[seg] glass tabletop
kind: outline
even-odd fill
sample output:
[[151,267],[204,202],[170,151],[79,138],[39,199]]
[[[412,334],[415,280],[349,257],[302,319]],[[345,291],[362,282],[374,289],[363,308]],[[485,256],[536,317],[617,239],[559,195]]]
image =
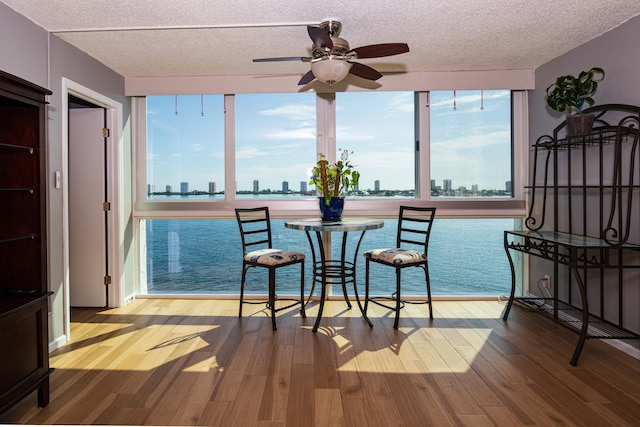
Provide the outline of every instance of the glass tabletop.
[[[509,230],[504,232],[511,235],[513,235],[536,239],[549,242],[556,243],[570,247],[582,248],[605,249],[617,246],[602,239],[581,235],[550,231]],[[626,248],[636,248],[639,246],[632,243],[627,243],[619,246]]]
[[287,220],[285,222],[285,227],[298,230],[313,231],[344,232],[368,230],[382,228],[384,225],[384,221],[379,219],[348,217],[344,217],[339,221],[323,221],[319,218]]

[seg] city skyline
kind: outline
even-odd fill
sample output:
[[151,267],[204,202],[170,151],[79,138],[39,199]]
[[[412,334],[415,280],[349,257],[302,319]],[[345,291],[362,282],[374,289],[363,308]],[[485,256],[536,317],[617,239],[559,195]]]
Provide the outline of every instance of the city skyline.
[[[216,182],[212,181],[208,183],[208,190],[193,188],[190,187],[188,182],[180,182],[180,192],[174,193],[172,185],[166,185],[164,193],[163,191],[156,192],[154,184],[147,184],[147,194],[224,194],[224,190],[217,191],[217,187]],[[290,190],[288,181],[282,181],[280,189],[260,188],[260,184],[258,179],[253,179],[253,188],[250,192],[256,194],[268,192],[269,193],[288,193],[313,194],[315,189],[309,190],[308,185],[306,181],[300,181],[300,190]],[[455,186],[451,179],[443,179],[442,186],[436,185],[436,180],[431,179],[431,191],[441,191],[445,192],[458,191],[465,191],[469,190],[466,186]],[[374,188],[355,189],[354,193],[363,192],[397,191],[397,189],[385,188],[381,187],[380,180],[374,180]],[[487,190],[511,192],[511,181],[505,181],[504,188],[484,189]],[[478,192],[479,188],[477,184],[472,184],[470,190],[471,192]],[[237,190],[237,192],[248,192],[250,191]]]

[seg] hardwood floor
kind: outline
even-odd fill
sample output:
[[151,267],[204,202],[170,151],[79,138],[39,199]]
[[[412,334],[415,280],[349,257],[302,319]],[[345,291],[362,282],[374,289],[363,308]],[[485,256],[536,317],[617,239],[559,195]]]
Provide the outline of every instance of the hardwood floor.
[[278,331],[273,332],[264,306],[245,306],[245,317],[238,320],[236,300],[137,300],[120,309],[79,309],[73,311],[72,341],[52,354],[51,401],[47,408],[37,408],[35,393],[0,416],[0,423],[39,424],[130,424],[134,425],[299,426],[637,426],[640,419],[640,361],[598,340],[588,340],[576,368],[568,364],[578,335],[551,321],[516,305],[506,323],[500,319],[504,305],[496,301],[435,301],[433,323],[428,319],[426,306],[409,305],[402,313],[399,331],[392,330],[393,320],[381,306],[369,308],[374,328],[367,327],[356,307],[348,311],[343,301],[329,301],[325,307],[326,315],[317,334],[311,332],[318,304],[309,305],[307,319],[302,319],[295,308],[278,315]]

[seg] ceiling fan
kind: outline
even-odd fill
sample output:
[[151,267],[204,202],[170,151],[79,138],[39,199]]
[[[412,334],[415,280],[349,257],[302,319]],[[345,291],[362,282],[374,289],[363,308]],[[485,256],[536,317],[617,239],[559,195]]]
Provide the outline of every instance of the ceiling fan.
[[308,33],[313,43],[311,57],[282,57],[253,59],[253,62],[265,62],[296,61],[309,62],[312,68],[300,80],[298,85],[305,85],[316,79],[330,86],[344,79],[349,73],[370,80],[376,80],[382,77],[381,73],[371,67],[354,61],[356,59],[362,59],[384,57],[409,52],[409,46],[405,43],[388,43],[367,45],[351,49],[348,42],[339,36],[343,24],[337,21],[329,20],[321,23],[318,27],[312,26],[307,26]]

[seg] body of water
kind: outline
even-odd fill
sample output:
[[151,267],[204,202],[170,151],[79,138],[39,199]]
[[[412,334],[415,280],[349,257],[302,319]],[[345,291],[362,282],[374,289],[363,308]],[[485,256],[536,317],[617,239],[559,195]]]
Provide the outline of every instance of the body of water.
[[[239,294],[242,265],[242,251],[238,226],[235,220],[181,220],[146,220],[147,270],[148,294],[169,293]],[[503,231],[514,228],[514,219],[435,219],[429,246],[429,270],[433,295],[504,295],[509,293],[511,287],[509,266],[503,246]],[[311,289],[312,277],[311,253],[305,232],[284,228],[284,220],[272,220],[274,246],[303,252],[309,257],[305,267],[307,291]],[[386,220],[383,229],[366,231],[357,259],[358,291],[364,293],[364,258],[361,254],[365,249],[395,247],[397,220]],[[395,274],[392,268],[373,265],[371,289],[372,294],[387,295],[395,288]],[[294,294],[299,290],[299,265],[277,270],[277,285],[279,295]],[[424,276],[421,269],[404,269],[403,274],[403,294],[424,294]],[[247,292],[266,294],[267,290],[267,275],[265,269],[252,269],[248,275]],[[334,259],[339,256],[341,233],[333,233]],[[348,253],[353,254],[359,233],[350,233],[348,243]],[[334,288],[333,293],[342,291]]]

